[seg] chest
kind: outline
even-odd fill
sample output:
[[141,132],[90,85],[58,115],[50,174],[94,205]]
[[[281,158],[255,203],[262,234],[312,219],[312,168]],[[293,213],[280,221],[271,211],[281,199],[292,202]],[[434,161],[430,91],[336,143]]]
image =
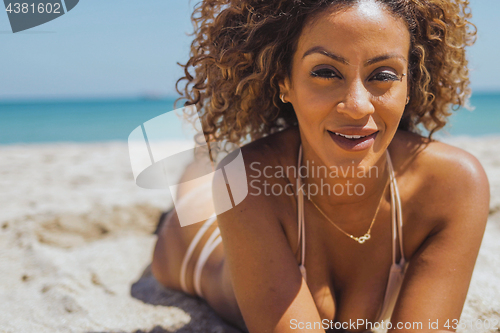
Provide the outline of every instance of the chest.
[[[305,214],[305,264],[307,271],[307,283],[319,313],[321,319],[341,323],[356,322],[360,319],[374,323],[378,319],[378,315],[385,301],[385,294],[391,270],[391,266],[394,262],[393,253],[396,257],[396,262],[400,261],[399,241],[393,242],[393,234],[390,204],[381,210],[371,231],[371,238],[363,244],[359,244],[341,232],[318,214],[306,207]],[[298,235],[290,241],[291,248],[296,251],[298,263],[301,261],[300,245],[297,249]],[[364,326],[359,326],[359,330],[350,327],[349,332],[364,332]],[[409,258],[413,250],[404,249],[405,258]],[[394,244],[396,251],[392,252]]]
[[[334,235],[335,230],[320,230],[313,226],[309,228],[306,237],[306,255],[307,283],[322,319],[333,320],[339,322],[355,322],[359,319],[375,322],[383,305],[385,293],[393,260],[393,247],[391,226],[388,222],[386,226],[373,228],[370,240],[362,244],[357,243],[343,234]],[[400,256],[397,252],[396,260],[400,261]]]

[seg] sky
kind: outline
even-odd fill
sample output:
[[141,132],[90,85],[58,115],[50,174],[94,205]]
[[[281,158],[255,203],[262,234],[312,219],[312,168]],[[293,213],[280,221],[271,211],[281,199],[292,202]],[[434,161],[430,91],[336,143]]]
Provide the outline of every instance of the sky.
[[[192,9],[198,0],[81,0],[75,8],[61,17],[37,27],[13,34],[5,11],[0,10],[0,100],[41,99],[56,99],[117,98],[149,95],[176,96],[175,83],[182,74],[182,68],[175,63],[185,63],[188,59],[192,28],[190,20]],[[478,29],[478,39],[467,55],[470,61],[472,88],[475,92],[500,91],[500,65],[498,59],[500,52],[500,19],[500,0],[471,0],[473,20]]]

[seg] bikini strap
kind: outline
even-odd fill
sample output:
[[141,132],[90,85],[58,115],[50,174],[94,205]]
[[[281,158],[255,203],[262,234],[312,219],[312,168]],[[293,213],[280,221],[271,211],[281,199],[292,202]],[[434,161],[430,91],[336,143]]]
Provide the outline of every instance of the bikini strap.
[[[216,216],[214,213],[210,218],[206,220],[204,224],[200,227],[195,236],[192,240],[189,246],[183,259],[180,272],[180,280],[181,288],[185,293],[189,294],[186,282],[186,272],[188,263],[197,245],[200,241],[206,231],[216,220]],[[201,268],[204,266],[199,267],[198,262],[199,264],[203,253],[206,253],[210,246],[213,241],[217,241],[217,239],[212,239],[212,235],[205,245],[198,259],[197,263],[195,267],[195,279],[194,277],[195,285],[195,290],[197,294],[201,297],[201,289],[199,281],[201,277]],[[205,259],[202,264],[207,260]],[[217,228],[216,231],[220,229]],[[215,237],[219,235],[213,236]]]
[[403,227],[402,214],[402,206],[399,192],[391,158],[388,150],[386,150],[386,154],[388,163],[387,163],[389,171],[391,195],[391,205],[392,227],[392,245],[393,263],[396,264],[396,248],[397,238],[399,238],[399,249],[401,257],[399,264],[400,266],[406,262],[404,255],[403,246],[403,235],[402,231]]
[[302,160],[302,146],[300,143],[299,150],[297,166],[297,198],[298,220],[298,236],[297,247],[301,246],[301,257],[299,267],[301,273],[305,281],[307,282],[307,277],[305,265],[305,231],[304,208],[304,193],[302,187],[302,183],[300,175],[300,168]]
[[204,298],[201,287],[201,274],[204,266],[208,259],[211,254],[215,249],[222,241],[220,234],[220,229],[217,227],[212,233],[207,241],[201,251],[197,262],[194,269],[194,286],[196,294],[200,297]]

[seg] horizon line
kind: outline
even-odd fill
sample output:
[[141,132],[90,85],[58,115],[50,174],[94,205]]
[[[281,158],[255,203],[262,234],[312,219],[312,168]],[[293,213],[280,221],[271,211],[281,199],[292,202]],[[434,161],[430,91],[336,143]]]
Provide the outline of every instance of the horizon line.
[[[144,93],[146,94],[130,95],[111,95],[67,96],[54,96],[44,97],[40,96],[24,97],[16,97],[8,98],[0,97],[0,104],[34,103],[33,104],[39,103],[62,102],[69,102],[116,101],[120,100],[125,101],[159,101],[174,100],[179,98],[179,95],[166,94]],[[472,92],[472,97],[475,95],[500,95],[500,89],[491,90],[485,89],[479,89]]]

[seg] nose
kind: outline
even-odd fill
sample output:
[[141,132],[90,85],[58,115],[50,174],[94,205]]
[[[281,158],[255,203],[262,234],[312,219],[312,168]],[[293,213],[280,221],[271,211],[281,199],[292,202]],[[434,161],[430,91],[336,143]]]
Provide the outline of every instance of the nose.
[[348,84],[344,97],[337,106],[338,112],[350,117],[354,119],[362,119],[368,115],[373,114],[375,110],[371,100],[372,95],[370,93],[366,88],[361,80],[354,80],[349,86]]

